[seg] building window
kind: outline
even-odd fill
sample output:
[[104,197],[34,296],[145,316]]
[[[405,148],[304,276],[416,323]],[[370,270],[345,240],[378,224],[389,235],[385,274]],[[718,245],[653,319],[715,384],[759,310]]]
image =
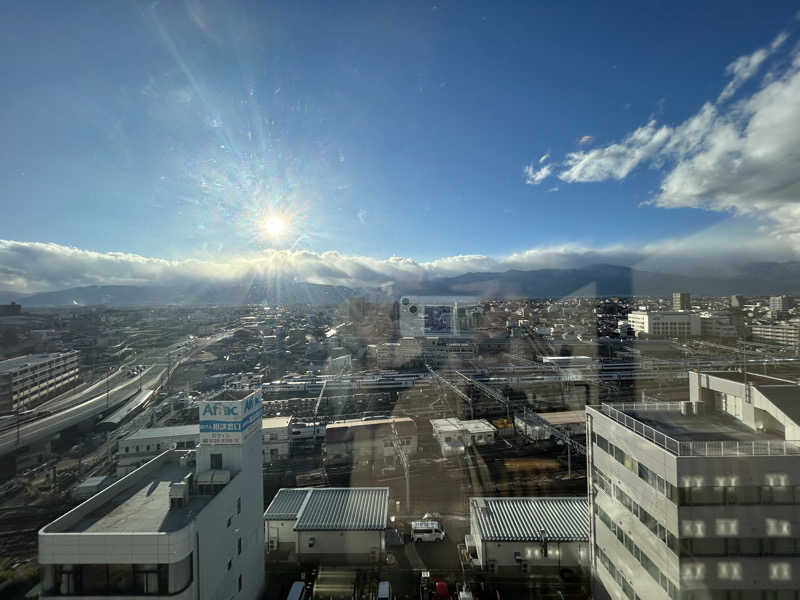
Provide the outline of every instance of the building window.
[[237,543],[237,552],[240,556],[242,552],[242,542],[241,538],[238,538]]
[[222,469],[222,454],[220,453],[210,454],[210,469]]
[[238,580],[238,591],[241,592],[242,590],[242,577],[243,576],[239,575]]
[[227,565],[227,570],[230,571],[232,567],[232,561],[230,560],[228,560]]
[[242,505],[241,498],[237,498],[237,514],[240,514],[241,512],[241,507]]

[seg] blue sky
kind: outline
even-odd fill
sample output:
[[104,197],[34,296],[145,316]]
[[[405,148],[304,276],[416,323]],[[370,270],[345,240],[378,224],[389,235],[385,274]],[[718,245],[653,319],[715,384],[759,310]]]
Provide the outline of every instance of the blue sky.
[[[778,118],[782,129],[797,130],[792,99],[780,104],[758,93],[781,82],[791,99],[800,24],[795,2],[617,4],[585,3],[447,3],[243,3],[205,2],[6,4],[0,24],[0,60],[3,74],[0,165],[3,187],[0,238],[15,243],[13,255],[0,250],[1,287],[29,289],[65,285],[14,263],[22,250],[71,248],[101,256],[122,252],[142,260],[178,262],[191,259],[217,265],[266,252],[336,253],[372,263],[396,256],[422,266],[466,255],[487,261],[457,260],[458,269],[495,267],[534,249],[545,254],[530,266],[542,266],[559,248],[636,264],[655,246],[660,254],[708,231],[729,243],[732,236],[750,237],[756,228],[775,244],[749,241],[760,258],[794,258],[794,207],[799,157],[782,153],[780,173],[768,173],[746,198],[735,198],[743,183],[727,180],[726,160],[743,167],[747,187],[760,172],[748,159],[791,146],[792,140],[748,139],[749,124]],[[710,106],[696,145],[680,126],[702,113],[705,102]],[[278,214],[288,228],[280,237],[264,234],[263,221]],[[716,153],[717,141],[731,126],[741,142]],[[126,280],[101,270],[93,281]],[[131,279],[148,278],[123,261]],[[779,178],[783,192],[776,198],[768,191]],[[722,99],[719,94],[733,80],[735,90]],[[700,182],[709,189],[686,196]]]

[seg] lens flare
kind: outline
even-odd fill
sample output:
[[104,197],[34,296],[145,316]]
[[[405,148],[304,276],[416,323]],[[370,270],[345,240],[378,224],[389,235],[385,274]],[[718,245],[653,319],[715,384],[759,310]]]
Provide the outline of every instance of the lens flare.
[[270,237],[278,237],[286,230],[286,223],[283,218],[276,216],[272,216],[265,219],[263,225],[264,230]]

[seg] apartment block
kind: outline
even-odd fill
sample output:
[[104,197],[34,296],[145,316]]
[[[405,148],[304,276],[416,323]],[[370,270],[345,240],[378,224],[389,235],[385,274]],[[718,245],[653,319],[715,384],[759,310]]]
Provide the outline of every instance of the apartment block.
[[26,409],[32,407],[48,398],[77,384],[79,376],[79,351],[72,351],[60,353],[27,355],[0,361],[0,413]]

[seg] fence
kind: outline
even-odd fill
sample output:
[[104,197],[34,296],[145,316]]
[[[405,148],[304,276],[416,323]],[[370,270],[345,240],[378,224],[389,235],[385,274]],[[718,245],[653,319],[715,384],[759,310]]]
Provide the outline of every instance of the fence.
[[784,440],[710,441],[679,441],[630,416],[622,411],[680,411],[681,402],[647,402],[645,403],[623,403],[614,405],[602,404],[600,408],[601,412],[631,430],[677,456],[686,457],[717,457],[762,456],[800,455],[800,442]]

